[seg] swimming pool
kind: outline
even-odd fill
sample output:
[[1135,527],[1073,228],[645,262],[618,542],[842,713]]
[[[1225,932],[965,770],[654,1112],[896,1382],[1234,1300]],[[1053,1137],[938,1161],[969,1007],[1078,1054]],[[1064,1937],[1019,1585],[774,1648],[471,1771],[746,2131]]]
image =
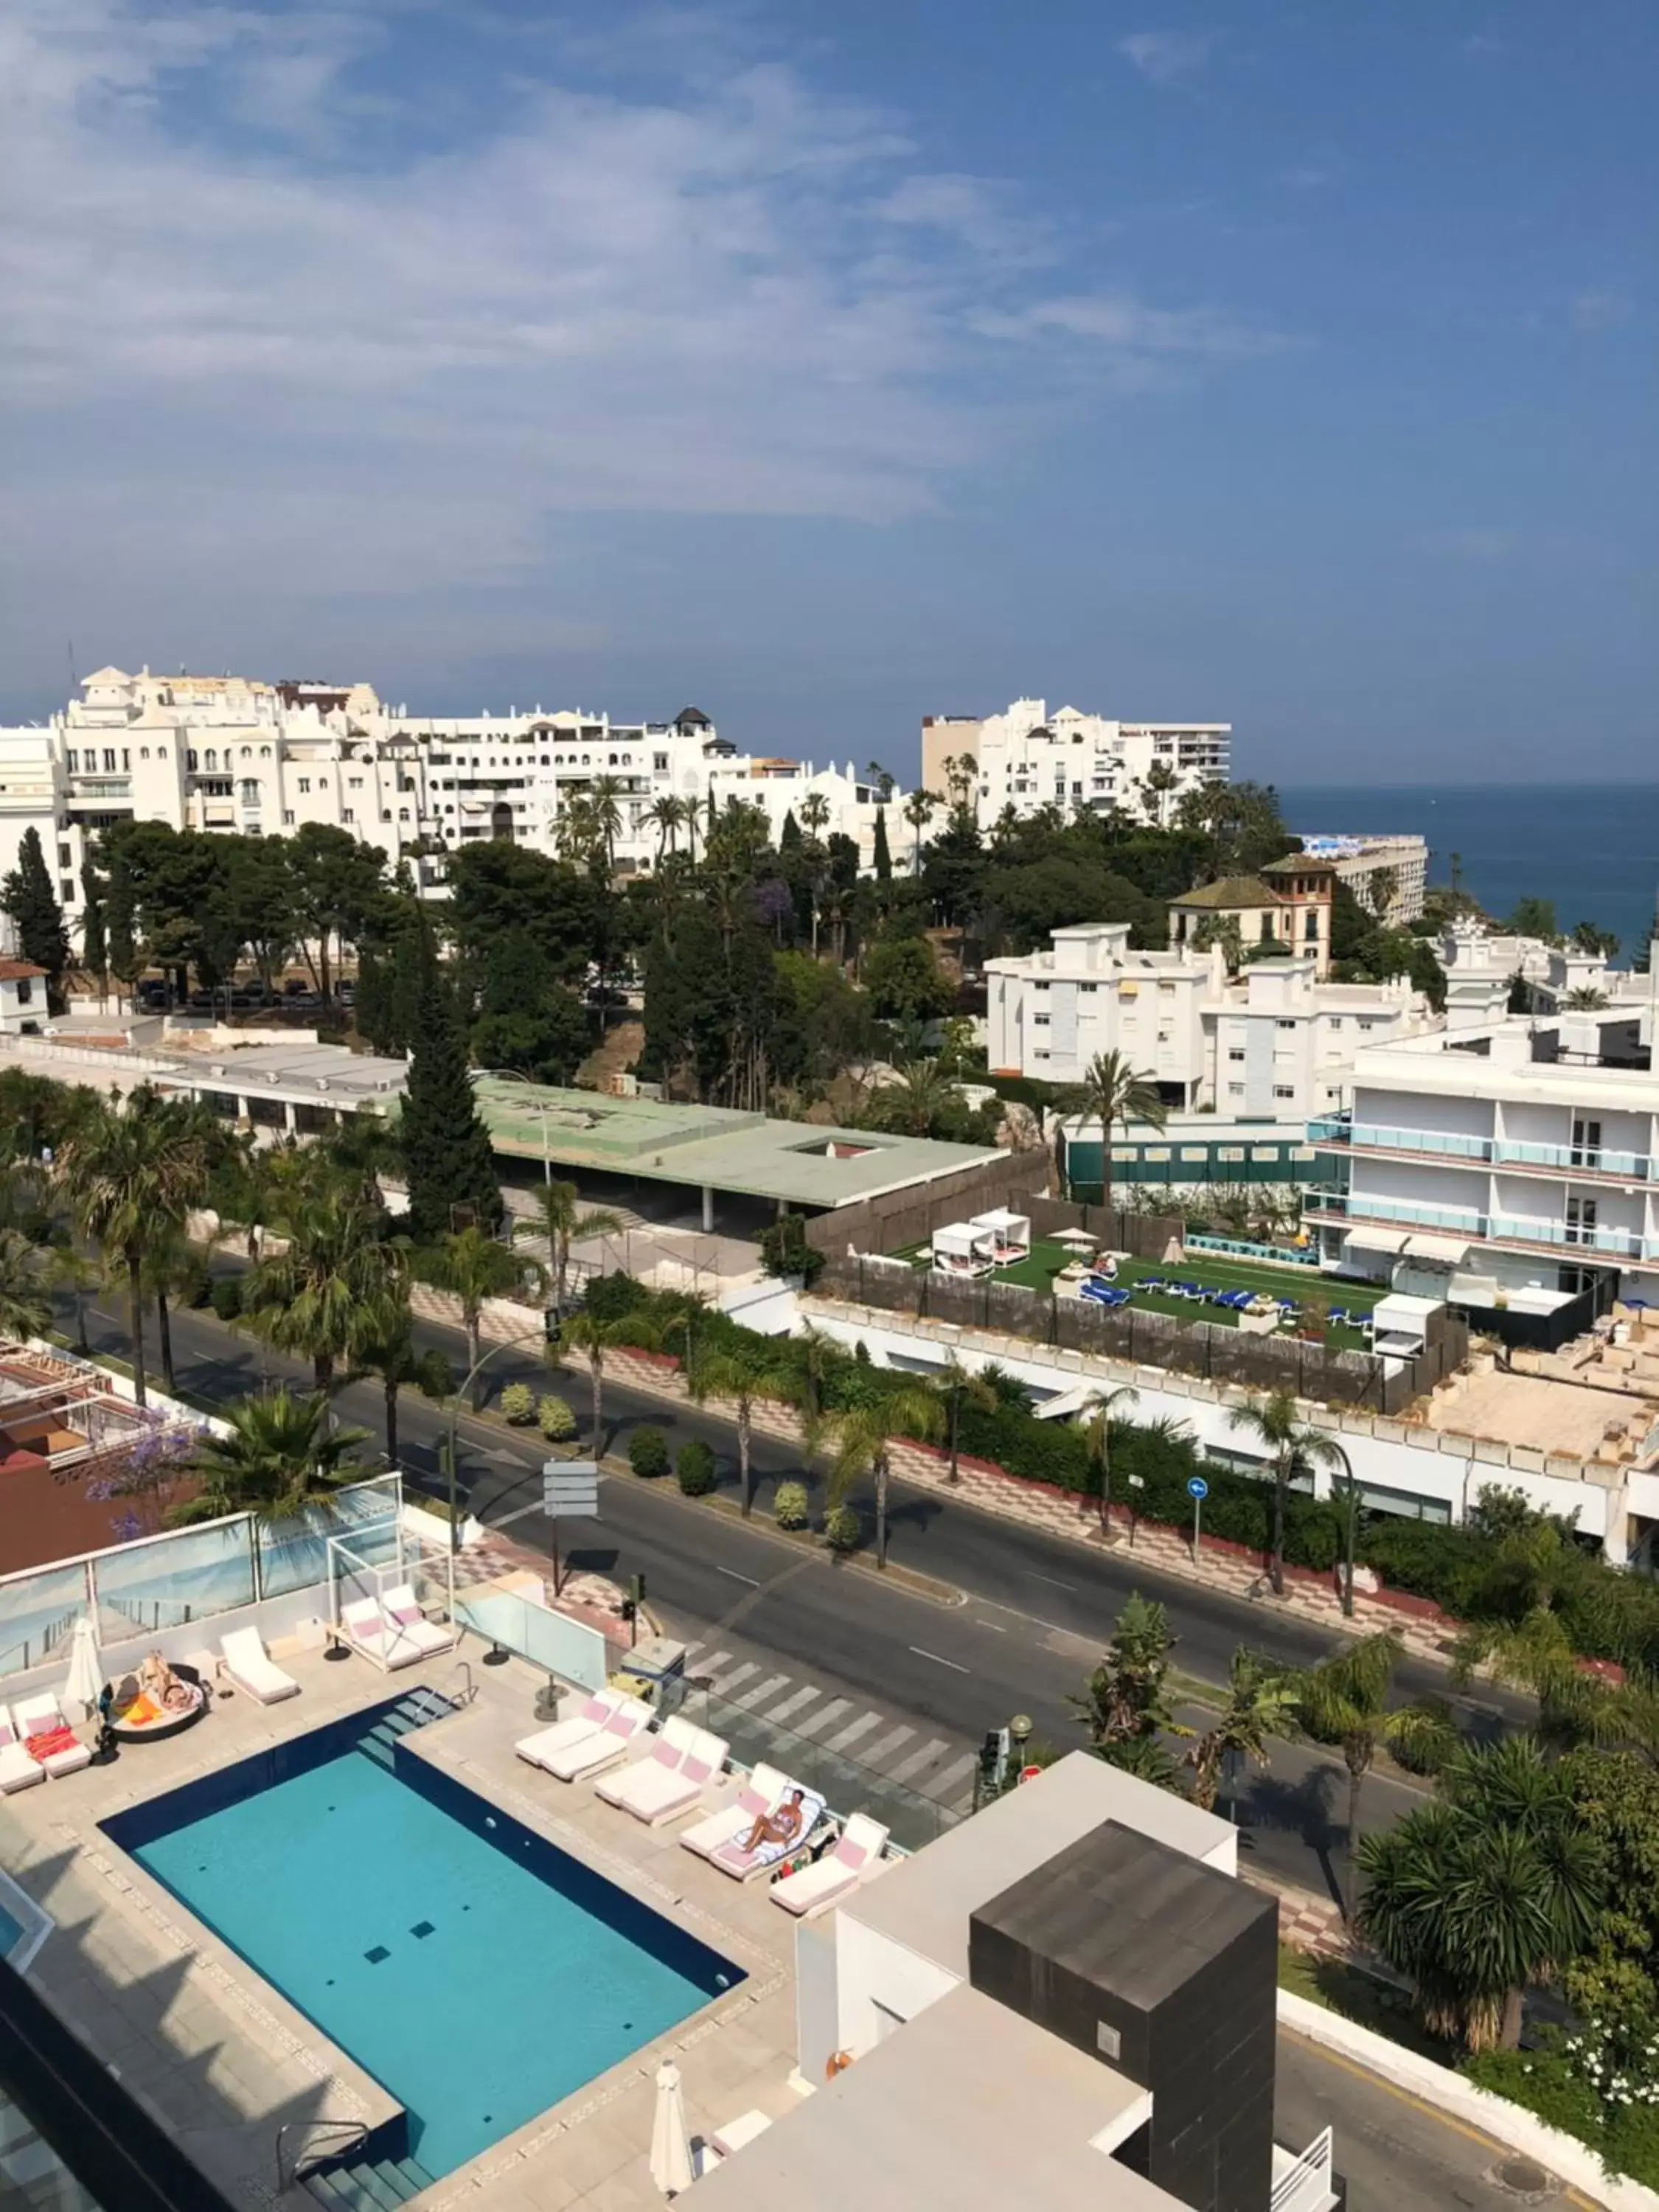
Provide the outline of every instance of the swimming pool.
[[106,1820],[104,1830],[384,2087],[409,2113],[408,2155],[440,2178],[744,1978],[737,1966],[397,1743],[421,1718],[419,1690],[285,1743]]

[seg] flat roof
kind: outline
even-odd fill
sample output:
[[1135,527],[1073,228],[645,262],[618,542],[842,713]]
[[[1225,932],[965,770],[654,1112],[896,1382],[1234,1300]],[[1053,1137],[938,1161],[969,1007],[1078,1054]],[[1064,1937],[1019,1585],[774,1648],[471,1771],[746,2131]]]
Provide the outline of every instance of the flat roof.
[[759,1113],[478,1078],[474,1087],[495,1150],[540,1160],[545,1152],[559,1164],[748,1194],[830,1210],[1000,1159],[1000,1150],[775,1119]]
[[1148,2094],[1111,2066],[1036,2026],[989,1996],[964,1985],[932,2004],[697,2184],[698,2203],[793,2212],[909,2212],[932,2206],[1090,2205],[1103,2212],[1170,2212],[1177,2200],[1093,2144],[1096,2136],[1118,2142],[1137,2125]]
[[1200,1861],[1225,1848],[1236,1851],[1236,1830],[1212,1814],[1079,1750],[930,1844],[925,1851],[889,1869],[842,1905],[840,1912],[966,1979],[969,1972],[969,1923],[973,1913],[1103,1825],[1113,1820]]

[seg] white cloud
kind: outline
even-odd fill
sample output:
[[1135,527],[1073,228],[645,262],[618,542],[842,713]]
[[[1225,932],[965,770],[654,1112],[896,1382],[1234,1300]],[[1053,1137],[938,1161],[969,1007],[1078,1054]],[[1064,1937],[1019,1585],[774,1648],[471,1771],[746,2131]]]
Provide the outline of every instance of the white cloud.
[[1201,71],[1207,65],[1217,43],[1214,33],[1148,30],[1133,33],[1119,41],[1119,50],[1148,80],[1164,88],[1176,86]]
[[1571,314],[1575,326],[1582,331],[1595,331],[1617,326],[1628,319],[1632,311],[1632,304],[1628,296],[1618,292],[1607,290],[1589,290],[1581,294],[1572,301]]

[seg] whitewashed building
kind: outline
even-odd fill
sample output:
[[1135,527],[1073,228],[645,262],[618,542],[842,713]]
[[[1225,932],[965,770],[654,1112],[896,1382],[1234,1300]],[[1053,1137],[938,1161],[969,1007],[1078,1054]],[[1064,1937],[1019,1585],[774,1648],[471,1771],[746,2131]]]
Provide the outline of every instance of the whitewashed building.
[[1125,722],[1065,707],[1050,714],[1042,699],[1019,699],[1001,713],[985,717],[925,716],[921,728],[923,787],[947,797],[970,759],[976,766],[970,790],[982,816],[993,819],[1008,807],[1024,817],[1048,805],[1104,812],[1114,809],[1167,824],[1182,793],[1230,777],[1231,725],[1220,722]]
[[[1401,926],[1422,916],[1425,897],[1428,853],[1425,838],[1417,834],[1303,834],[1303,852],[1333,862],[1336,875],[1366,908],[1389,926]],[[1379,893],[1387,890],[1386,905],[1379,906]]]

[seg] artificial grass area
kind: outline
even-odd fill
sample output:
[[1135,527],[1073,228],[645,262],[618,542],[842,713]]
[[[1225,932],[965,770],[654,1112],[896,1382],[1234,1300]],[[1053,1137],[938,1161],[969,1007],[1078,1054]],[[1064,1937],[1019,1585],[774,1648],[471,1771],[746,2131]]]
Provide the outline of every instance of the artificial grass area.
[[[1147,1279],[1176,1276],[1210,1289],[1245,1291],[1291,1298],[1304,1308],[1313,1300],[1369,1312],[1385,1291],[1342,1284],[1339,1288],[1313,1268],[1282,1267],[1208,1255],[1170,1267],[1120,1258],[1115,1281],[1120,1287],[1133,1289]],[[1014,1283],[1047,1294],[1052,1291],[1054,1278],[1073,1256],[1066,1247],[1046,1239],[1034,1239],[1030,1255],[1014,1266],[998,1270],[991,1279]],[[1203,1321],[1213,1325],[1237,1326],[1237,1316],[1225,1310],[1138,1289],[1130,1310],[1157,1311],[1184,1323]],[[1336,1349],[1365,1351],[1368,1347],[1361,1332],[1341,1324],[1333,1324],[1325,1332],[1327,1344]]]
[[1452,2046],[1430,2035],[1415,2017],[1407,1991],[1337,1959],[1306,1954],[1282,1942],[1278,1945],[1278,1985],[1328,2010],[1338,2013],[1442,2065],[1456,2065],[1458,2054]]

